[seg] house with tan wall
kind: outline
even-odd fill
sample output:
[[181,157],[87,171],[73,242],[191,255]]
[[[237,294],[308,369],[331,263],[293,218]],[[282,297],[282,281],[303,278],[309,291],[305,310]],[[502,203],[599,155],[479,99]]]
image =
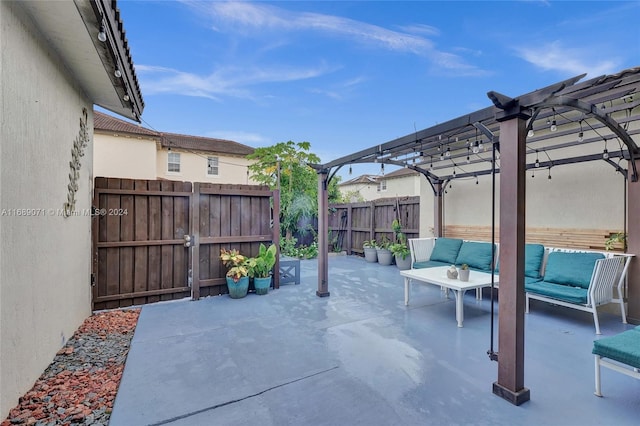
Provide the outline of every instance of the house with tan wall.
[[114,2],[106,0],[66,0],[62,1],[0,1],[0,123],[0,419],[4,419],[50,363],[57,352],[91,313],[91,208],[93,175],[93,108],[95,104],[128,119],[138,120],[144,105],[118,10]]
[[228,140],[153,131],[137,124],[131,123],[95,110],[94,141],[94,176],[136,179],[162,179],[182,181],[239,184],[252,184],[256,183],[250,178],[248,167],[251,163],[245,157],[254,152],[254,148]]
[[339,184],[338,186],[342,195],[346,197],[351,197],[354,201],[369,201],[382,198],[413,196],[419,195],[420,185],[420,179],[425,180],[420,174],[410,169],[402,168],[383,175],[371,175],[365,174]]

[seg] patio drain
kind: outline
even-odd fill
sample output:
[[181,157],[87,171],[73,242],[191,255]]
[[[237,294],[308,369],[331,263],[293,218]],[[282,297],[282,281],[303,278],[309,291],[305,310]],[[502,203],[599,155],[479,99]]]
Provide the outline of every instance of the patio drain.
[[159,426],[164,425],[196,415],[222,407],[249,399],[263,394],[270,391],[316,376],[320,375],[339,368],[339,366],[335,366],[330,368],[311,374],[271,387],[250,395],[211,406],[174,417],[154,423],[149,424],[146,426]]

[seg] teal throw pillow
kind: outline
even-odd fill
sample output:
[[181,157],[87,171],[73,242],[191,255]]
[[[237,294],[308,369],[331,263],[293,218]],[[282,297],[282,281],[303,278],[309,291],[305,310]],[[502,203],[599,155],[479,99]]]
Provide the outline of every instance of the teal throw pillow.
[[544,281],[554,283],[567,285],[584,288],[588,288],[595,265],[596,260],[605,258],[604,254],[596,253],[578,253],[552,252],[549,255],[545,269]]
[[[532,278],[541,278],[540,271],[544,257],[544,253],[545,249],[543,245],[539,244],[525,244],[525,276]],[[496,268],[496,273],[499,273],[499,259]]]
[[486,271],[490,271],[493,258],[492,244],[484,242],[474,242],[464,241],[460,249],[455,264],[458,265],[466,264],[471,268]]
[[430,259],[432,261],[438,261],[453,265],[456,261],[460,248],[464,240],[459,239],[445,238],[437,238]]

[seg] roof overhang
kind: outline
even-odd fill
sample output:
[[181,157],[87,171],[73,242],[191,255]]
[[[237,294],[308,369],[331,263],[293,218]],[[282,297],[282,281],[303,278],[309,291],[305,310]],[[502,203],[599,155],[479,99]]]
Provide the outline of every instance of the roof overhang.
[[[18,2],[30,16],[50,45],[51,49],[56,52],[79,85],[93,103],[124,117],[139,121],[144,107],[144,103],[135,72],[116,1],[100,0],[67,0],[65,1],[28,1]],[[106,36],[106,40],[101,42],[98,38],[101,26]],[[120,71],[121,77],[116,76],[116,70]]]
[[[518,97],[513,98],[491,91],[487,95],[494,105],[451,120],[323,164],[311,166],[319,170],[329,170],[336,168],[331,176],[343,165],[362,163],[378,163],[411,168],[427,176],[431,183],[446,182],[454,179],[491,173],[494,166],[492,145],[499,149],[500,117],[514,107],[527,112],[529,133],[527,139],[527,168],[550,168],[558,165],[590,161],[606,161],[619,171],[627,173],[620,165],[622,160],[632,160],[640,158],[638,143],[640,132],[640,72],[639,67],[577,83],[584,77],[584,74]],[[632,178],[638,179],[634,161],[629,161],[633,171]],[[496,168],[499,172],[499,152]],[[608,155],[602,156],[606,148]]]

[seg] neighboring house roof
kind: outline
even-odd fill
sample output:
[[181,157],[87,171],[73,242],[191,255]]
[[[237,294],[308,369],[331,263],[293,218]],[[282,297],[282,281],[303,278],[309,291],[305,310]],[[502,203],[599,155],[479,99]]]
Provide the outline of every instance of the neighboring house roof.
[[224,154],[245,156],[254,152],[254,148],[239,143],[234,141],[220,139],[161,132],[157,132],[146,128],[111,116],[94,110],[94,130],[98,131],[160,138],[160,143],[163,148],[171,148],[209,152]]
[[400,168],[392,172],[388,173],[383,177],[387,179],[396,178],[398,178],[408,176],[413,176],[419,174],[416,171],[408,168]]
[[161,135],[161,143],[163,147],[170,148],[180,148],[188,150],[194,150],[244,156],[254,152],[254,148],[233,141],[221,139],[186,135],[162,132]]
[[102,131],[106,131],[118,133],[123,133],[135,135],[156,137],[160,137],[160,133],[150,130],[146,128],[111,116],[94,110],[94,130]]
[[417,175],[419,173],[411,169],[405,168],[401,168],[396,170],[385,175],[370,175],[366,174],[359,176],[347,181],[338,184],[338,186],[342,186],[360,184],[377,184],[378,180],[387,179],[401,178],[401,177]]
[[342,186],[360,184],[376,184],[377,182],[377,176],[373,175],[369,175],[365,174],[365,175],[358,176],[352,179],[338,184],[338,186]]

